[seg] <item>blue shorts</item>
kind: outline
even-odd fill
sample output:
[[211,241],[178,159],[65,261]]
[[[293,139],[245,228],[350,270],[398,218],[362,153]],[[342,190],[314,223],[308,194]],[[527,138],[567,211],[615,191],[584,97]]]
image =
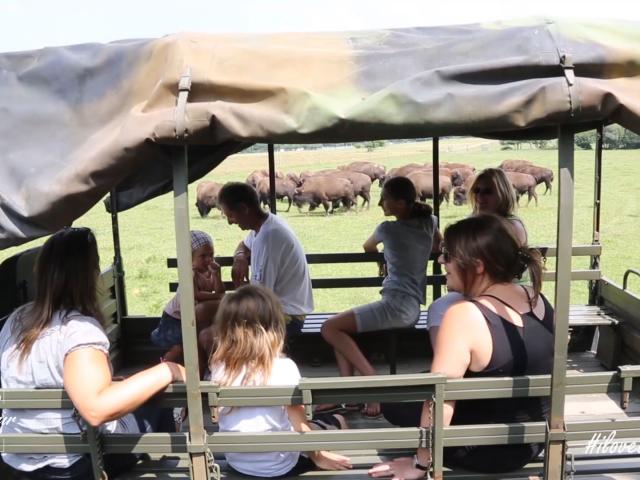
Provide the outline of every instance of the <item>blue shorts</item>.
[[176,345],[181,345],[182,341],[181,320],[174,317],[163,311],[162,316],[157,327],[152,331],[150,336],[153,344],[162,348],[170,348]]

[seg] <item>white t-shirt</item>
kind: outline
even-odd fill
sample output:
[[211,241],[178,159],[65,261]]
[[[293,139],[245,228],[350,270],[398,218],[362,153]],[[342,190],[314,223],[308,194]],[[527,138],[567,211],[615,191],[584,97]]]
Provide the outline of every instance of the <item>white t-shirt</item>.
[[[245,407],[221,408],[218,413],[219,417],[219,429],[223,432],[241,432],[245,433],[287,431],[293,431],[285,406],[270,406],[268,407]],[[296,465],[299,457],[299,452],[266,452],[264,453],[225,453],[226,460],[234,469],[244,474],[263,477],[271,477],[286,474]],[[300,374],[297,366],[290,358],[277,358],[274,362],[270,378],[261,384],[267,386],[282,386],[295,385],[299,384]],[[211,378],[214,383],[218,382],[224,375],[224,368],[221,364],[212,368]],[[245,373],[232,381],[232,386],[240,386]]]
[[248,234],[244,241],[245,246],[251,251],[251,268],[250,283],[259,284],[272,290],[282,303],[284,313],[291,315],[305,315],[313,311],[313,300],[310,274],[303,249],[298,239],[284,220],[277,216],[270,213],[257,234],[253,230]]
[[[109,354],[109,341],[103,329],[97,320],[74,311],[65,314],[58,310],[49,325],[34,343],[28,356],[20,364],[16,347],[16,338],[11,335],[11,327],[16,320],[17,312],[11,315],[0,332],[0,378],[2,388],[55,389],[63,388],[63,366],[66,355],[79,348],[94,348]],[[79,433],[80,429],[73,417],[73,409],[3,409],[0,433]],[[30,471],[47,466],[58,468],[67,468],[82,457],[78,454],[23,454],[3,453],[2,458],[9,465],[19,470]],[[133,415],[128,415],[122,418],[103,425],[102,430],[109,433],[138,433],[139,429]]]

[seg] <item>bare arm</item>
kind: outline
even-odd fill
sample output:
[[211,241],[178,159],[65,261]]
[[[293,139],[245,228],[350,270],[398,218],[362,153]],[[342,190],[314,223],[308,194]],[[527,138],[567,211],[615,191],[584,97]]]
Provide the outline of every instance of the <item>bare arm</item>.
[[519,218],[515,217],[508,219],[513,228],[513,230],[520,246],[526,245],[528,241],[527,233],[523,223]]
[[[363,247],[364,251],[368,253],[378,253],[378,244],[382,242],[376,239],[375,235],[372,235],[364,242]],[[384,262],[378,262],[379,272],[378,271],[379,276],[387,276],[386,265]]]
[[[471,364],[471,339],[474,334],[473,330],[472,321],[467,321],[467,317],[460,318],[461,315],[480,314],[474,307],[468,308],[469,302],[462,302],[449,308],[438,331],[431,372],[444,374],[449,378],[462,378]],[[413,467],[413,459],[409,457],[402,457],[392,461],[379,464],[368,471],[371,476],[378,477],[393,476],[394,479],[402,479],[407,480],[424,478],[425,472]],[[455,401],[445,401],[443,411],[443,424],[448,427],[452,419],[455,407]],[[425,427],[430,427],[432,423],[430,402],[425,402],[422,410],[420,426]],[[425,466],[431,464],[431,451],[426,448],[418,448],[416,454],[417,462]]]
[[97,426],[105,422],[119,418],[140,406],[152,396],[165,388],[172,382],[185,380],[185,371],[183,366],[170,362],[164,362],[142,371],[120,382],[112,382],[110,366],[106,355],[103,351],[90,347],[78,349],[70,353],[65,357],[63,369],[64,386],[70,398],[82,417],[92,426]]
[[363,248],[365,252],[377,253],[378,251],[378,244],[382,242],[376,239],[375,235],[371,235],[363,244]]
[[251,252],[241,240],[234,253],[234,257],[232,269],[232,280],[236,288],[249,282],[249,265]]
[[[352,467],[351,461],[348,457],[328,451],[316,451],[312,452],[307,452],[311,459],[318,468],[325,470],[344,470]],[[306,419],[303,405],[292,405],[287,407],[287,412],[290,420],[295,431],[300,432],[310,432],[312,429]]]

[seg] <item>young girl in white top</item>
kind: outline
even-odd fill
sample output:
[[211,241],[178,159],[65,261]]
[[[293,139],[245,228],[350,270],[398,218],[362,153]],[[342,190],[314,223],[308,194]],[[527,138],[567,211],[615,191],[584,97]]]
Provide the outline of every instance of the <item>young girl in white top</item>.
[[[301,376],[296,364],[282,353],[285,335],[285,321],[279,301],[272,292],[261,286],[247,285],[224,297],[215,318],[216,348],[210,359],[211,378],[213,382],[225,386],[274,386],[297,385]],[[307,422],[302,404],[292,406],[246,407],[224,407],[219,410],[219,430],[233,432],[308,431],[312,429],[344,428],[344,418],[338,415],[325,415],[323,419]],[[277,477],[288,474],[298,474],[315,466],[328,470],[343,470],[351,467],[350,460],[343,456],[322,450],[302,455],[297,452],[227,453],[226,458],[230,467],[243,474],[262,477]]]

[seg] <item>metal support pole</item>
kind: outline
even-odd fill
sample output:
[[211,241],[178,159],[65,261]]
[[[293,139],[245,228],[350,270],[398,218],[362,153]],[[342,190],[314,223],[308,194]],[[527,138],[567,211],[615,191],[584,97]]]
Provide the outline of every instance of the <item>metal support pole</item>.
[[[594,187],[593,229],[592,232],[592,244],[600,244],[600,222],[601,210],[602,188],[602,161],[603,139],[604,129],[602,124],[597,129],[595,160]],[[589,281],[589,304],[596,304],[597,298],[597,282]],[[600,269],[600,255],[592,255],[590,263],[590,269]]]
[[275,183],[275,165],[274,144],[268,144],[268,152],[269,174],[269,198],[270,210],[272,214],[277,214],[276,200]]
[[115,288],[117,307],[117,317],[118,323],[121,321],[122,317],[128,315],[128,310],[127,306],[123,263],[121,253],[118,218],[117,200],[116,189],[113,189],[110,193],[109,197],[112,228],[112,233],[114,252],[114,258],[113,260],[115,272]]
[[[189,413],[189,428],[190,474],[192,480],[210,480],[207,458],[207,442],[204,426],[201,393],[199,388],[200,376],[199,371],[192,264],[189,216],[188,185],[188,148],[185,142],[181,152],[176,152],[173,162],[174,213],[176,237],[181,315],[181,324],[186,375],[187,405]],[[191,83],[190,72],[186,72],[180,79],[178,101],[176,112],[176,138],[186,141],[186,105]]]
[[548,424],[545,461],[545,480],[563,480],[565,468],[566,438],[566,428],[564,420],[564,411],[566,384],[567,345],[571,274],[571,257],[573,229],[574,195],[574,134],[568,127],[559,127],[558,142],[559,164],[559,175],[557,229],[557,238],[556,242],[557,252],[555,292],[555,318],[554,355],[551,388],[551,409]]
[[[434,191],[434,215],[438,218],[438,222],[440,225],[440,205],[436,198],[436,192],[439,192],[439,137],[433,137],[432,142],[433,181]],[[441,285],[437,284],[432,285],[433,300],[440,298],[442,294],[441,289]],[[436,259],[433,264],[433,274],[439,276],[442,272],[441,266]]]

